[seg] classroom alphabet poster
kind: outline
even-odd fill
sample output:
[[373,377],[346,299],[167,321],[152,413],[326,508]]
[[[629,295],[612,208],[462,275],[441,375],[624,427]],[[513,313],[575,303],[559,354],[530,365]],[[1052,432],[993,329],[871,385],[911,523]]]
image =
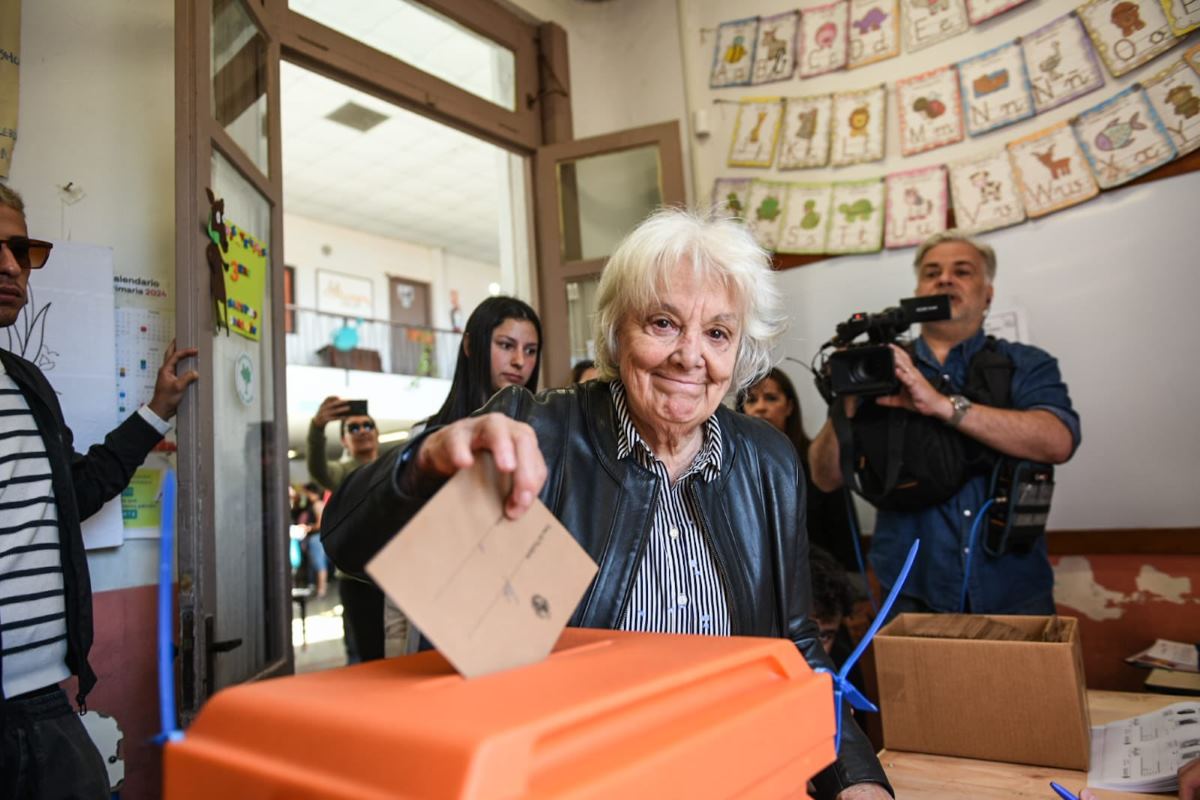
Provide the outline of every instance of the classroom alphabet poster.
[[718,178],[714,181],[713,196],[712,201],[714,206],[722,209],[731,215],[739,219],[745,220],[749,192],[752,180],[748,178]]
[[746,85],[750,83],[758,25],[758,17],[744,19],[722,23],[718,28],[710,77],[710,88],[716,88]]
[[1013,225],[1025,221],[1025,213],[1013,172],[1011,159],[1006,149],[1001,149],[987,155],[949,165],[949,179],[957,228],[972,233],[979,233]]
[[915,246],[930,236],[946,229],[948,205],[945,166],[939,165],[932,167],[887,175],[885,188],[886,212],[885,245],[889,248]]
[[231,330],[251,340],[258,341],[265,321],[263,317],[267,267],[267,250],[254,236],[226,218],[228,249],[223,255],[227,268],[224,273],[228,325]]
[[1076,133],[1098,183],[1101,188],[1111,188],[1133,179],[1173,159],[1176,154],[1176,150],[1144,91],[1135,84],[1106,101],[1078,115],[1074,123]]
[[792,183],[788,185],[784,215],[780,230],[777,251],[782,253],[813,254],[824,253],[828,228],[828,218],[832,196],[832,184],[812,184]]
[[1104,86],[1104,75],[1092,44],[1075,13],[1071,12],[1021,38],[1021,49],[1025,57],[1025,65],[1029,75],[1029,84],[1033,92],[1033,106],[1039,115]]
[[772,163],[782,115],[783,104],[779,98],[746,98],[740,104],[728,161],[729,166],[770,167]]
[[1022,4],[1028,0],[966,0],[969,20],[972,25],[976,25]]
[[809,78],[846,67],[848,44],[848,21],[849,7],[848,0],[838,0],[834,2],[806,9],[801,12],[800,38],[801,42],[800,74],[801,78]]
[[909,156],[961,141],[964,137],[957,71],[953,66],[947,66],[905,79],[896,82],[896,97],[902,154]]
[[749,228],[764,248],[774,250],[777,246],[780,227],[782,221],[787,185],[781,182],[753,180],[749,192],[746,220]]
[[1166,69],[1144,82],[1146,93],[1179,155],[1188,153],[1200,147],[1200,74],[1190,68],[1184,60],[1180,59]]
[[908,53],[920,50],[952,37],[960,35],[968,30],[969,23],[964,0],[902,0],[902,26],[904,49]]
[[849,0],[849,27],[847,68],[852,69],[900,55],[900,19],[899,0]]
[[1177,40],[1172,32],[1160,0],[1090,0],[1078,7],[1078,12],[1096,49],[1112,76],[1118,77],[1147,62],[1176,44]]
[[797,12],[793,11],[762,18],[759,23],[752,70],[752,84],[760,84],[790,79],[795,72],[798,17]]
[[784,99],[784,118],[779,146],[778,168],[782,170],[819,167],[824,166],[829,162],[832,96],[828,94],[819,96]]
[[858,91],[833,93],[832,109],[831,163],[835,166],[882,160],[884,156],[885,139],[886,85],[881,85]]
[[1095,196],[1099,190],[1068,121],[1063,121],[1048,128],[1009,143],[1008,147],[1016,180],[1020,190],[1023,204],[1028,217],[1035,218],[1085,201]]
[[977,136],[1034,115],[1033,99],[1020,46],[1014,41],[958,63],[958,69],[966,129],[971,136]]
[[1200,0],[1161,0],[1165,12],[1172,31],[1176,36],[1182,36],[1200,26]]
[[830,253],[852,253],[873,252],[882,249],[884,210],[884,181],[877,179],[833,184],[826,249]]

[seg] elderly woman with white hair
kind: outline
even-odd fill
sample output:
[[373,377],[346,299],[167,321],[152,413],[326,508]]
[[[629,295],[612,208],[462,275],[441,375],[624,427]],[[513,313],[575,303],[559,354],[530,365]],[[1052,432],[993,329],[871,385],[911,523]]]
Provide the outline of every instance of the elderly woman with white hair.
[[[814,666],[830,667],[809,614],[810,596],[803,478],[792,443],[765,422],[729,411],[720,402],[732,390],[748,387],[769,368],[769,349],[786,322],[767,256],[741,224],[666,208],[641,223],[614,252],[600,280],[597,318],[597,365],[601,379],[533,396],[523,387],[504,387],[475,416],[429,431],[406,447],[355,472],[332,499],[324,514],[324,543],[339,567],[356,573],[451,475],[473,464],[476,452],[490,451],[499,470],[513,475],[505,513],[517,519],[538,496],[599,565],[599,572],[572,619],[571,625],[650,632],[787,637]],[[887,781],[871,746],[846,713],[839,759],[814,780],[820,798],[888,798]]]

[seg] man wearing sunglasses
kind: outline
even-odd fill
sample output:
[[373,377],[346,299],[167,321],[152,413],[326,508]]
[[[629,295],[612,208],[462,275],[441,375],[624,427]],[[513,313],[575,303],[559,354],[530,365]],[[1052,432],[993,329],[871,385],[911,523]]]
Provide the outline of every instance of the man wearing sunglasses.
[[[106,767],[58,683],[73,674],[78,677],[77,703],[81,711],[97,677],[87,662],[93,636],[90,582],[80,523],[126,487],[135,469],[168,429],[187,386],[199,377],[195,371],[176,374],[179,360],[196,355],[195,349],[176,350],[173,342],[158,373],[153,398],[84,455],[76,453],[54,389],[33,362],[0,348],[0,794],[4,798],[109,798]],[[0,183],[0,329],[15,325],[26,302],[30,272],[45,267],[51,255],[51,243],[29,238],[21,196]]]
[[[324,398],[312,420],[307,438],[306,463],[310,477],[330,491],[334,491],[353,470],[377,459],[379,455],[378,431],[374,420],[368,414],[351,414],[351,401],[335,396]],[[385,654],[385,637],[384,594],[375,584],[345,575],[337,584],[344,611],[347,657],[351,664],[383,658]],[[340,434],[346,456],[337,461],[329,461],[326,456],[326,425],[335,420],[340,420]],[[319,552],[324,559],[323,547]]]

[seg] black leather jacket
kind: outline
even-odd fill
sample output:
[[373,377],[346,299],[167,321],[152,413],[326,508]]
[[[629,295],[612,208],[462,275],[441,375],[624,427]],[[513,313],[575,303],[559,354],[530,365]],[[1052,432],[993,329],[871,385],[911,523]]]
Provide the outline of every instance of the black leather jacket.
[[[804,526],[804,480],[791,442],[766,423],[722,408],[717,411],[724,447],[720,478],[710,483],[692,482],[691,489],[702,511],[720,575],[725,584],[733,634],[791,638],[812,666],[833,667],[819,643],[817,627],[808,617],[811,601],[807,539]],[[659,487],[655,476],[630,459],[616,460],[617,432],[615,411],[608,385],[596,382],[534,395],[519,386],[502,390],[478,413],[499,412],[533,426],[549,472],[539,497],[601,567],[570,623],[574,627],[617,628],[647,542]],[[324,511],[322,539],[338,567],[356,573],[415,514],[426,498],[405,490],[415,482],[404,472],[424,437],[352,473],[333,496]],[[849,785],[868,781],[889,785],[870,744],[845,710],[840,758],[815,779],[819,797],[831,797]]]

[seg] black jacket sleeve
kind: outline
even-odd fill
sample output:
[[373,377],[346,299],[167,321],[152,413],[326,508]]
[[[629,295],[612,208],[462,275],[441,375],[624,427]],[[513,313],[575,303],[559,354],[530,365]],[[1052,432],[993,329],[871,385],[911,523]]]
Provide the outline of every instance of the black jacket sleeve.
[[64,425],[62,429],[65,448],[70,453],[72,479],[81,522],[96,513],[107,501],[120,494],[130,481],[134,472],[143,462],[146,456],[162,438],[156,429],[135,412],[116,428],[107,434],[103,442],[92,446],[85,455],[75,452],[73,446],[73,433]]

